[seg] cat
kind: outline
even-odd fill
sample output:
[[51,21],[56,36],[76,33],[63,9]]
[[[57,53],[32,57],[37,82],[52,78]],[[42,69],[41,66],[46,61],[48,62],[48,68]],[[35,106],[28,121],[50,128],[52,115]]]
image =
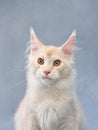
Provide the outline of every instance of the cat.
[[30,50],[29,55],[28,53],[27,72],[27,88],[26,93],[15,114],[15,130],[82,130],[86,129],[86,124],[84,114],[81,108],[81,106],[78,100],[76,92],[74,87],[74,83],[76,75],[76,72],[74,66],[74,51],[76,39],[76,33],[74,30],[73,32],[69,38],[63,45],[59,47],[53,46],[47,46],[42,43],[37,37],[33,29],[31,29]]

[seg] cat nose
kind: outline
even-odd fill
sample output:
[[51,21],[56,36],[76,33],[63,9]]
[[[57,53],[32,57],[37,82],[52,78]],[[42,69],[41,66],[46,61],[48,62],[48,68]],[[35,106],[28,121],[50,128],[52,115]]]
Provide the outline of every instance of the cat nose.
[[44,72],[46,76],[51,73],[49,70],[44,70],[46,71],[42,71]]

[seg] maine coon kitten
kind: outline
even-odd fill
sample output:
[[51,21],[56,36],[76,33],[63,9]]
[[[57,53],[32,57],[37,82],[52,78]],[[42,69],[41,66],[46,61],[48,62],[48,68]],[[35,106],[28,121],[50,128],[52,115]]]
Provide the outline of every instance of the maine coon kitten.
[[75,72],[75,70],[73,66],[74,62],[73,57],[74,46],[76,38],[76,34],[74,31],[71,35],[67,41],[63,45],[59,47],[53,46],[45,46],[37,37],[33,29],[31,29],[31,43],[30,52],[28,56],[27,78],[27,88],[26,93],[15,115],[15,129],[18,130],[84,130],[85,128],[85,121],[82,110],[77,98],[74,86]]

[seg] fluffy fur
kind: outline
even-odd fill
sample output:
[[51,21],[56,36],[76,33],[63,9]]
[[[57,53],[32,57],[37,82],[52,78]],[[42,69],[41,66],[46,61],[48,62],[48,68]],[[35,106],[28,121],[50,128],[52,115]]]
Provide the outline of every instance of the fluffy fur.
[[[73,57],[74,45],[76,37],[76,35],[74,31],[66,43],[60,47],[50,46],[46,46],[41,42],[38,39],[35,34],[33,30],[31,30],[31,43],[30,52],[28,56],[27,75],[27,88],[26,93],[15,115],[15,130],[83,130],[86,128],[85,125],[85,121],[82,110],[80,105],[74,88],[75,70],[73,66],[74,62]],[[40,63],[37,62],[40,57],[41,59]],[[55,60],[57,62],[56,65],[54,64]],[[59,62],[57,61],[56,60],[59,60]]]

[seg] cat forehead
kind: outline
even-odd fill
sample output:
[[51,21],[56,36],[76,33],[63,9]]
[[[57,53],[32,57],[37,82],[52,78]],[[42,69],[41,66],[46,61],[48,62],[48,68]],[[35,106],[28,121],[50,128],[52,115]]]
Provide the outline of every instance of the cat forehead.
[[57,55],[59,51],[59,48],[54,46],[49,46],[47,47],[46,45],[45,50],[46,56],[49,58],[54,55]]

